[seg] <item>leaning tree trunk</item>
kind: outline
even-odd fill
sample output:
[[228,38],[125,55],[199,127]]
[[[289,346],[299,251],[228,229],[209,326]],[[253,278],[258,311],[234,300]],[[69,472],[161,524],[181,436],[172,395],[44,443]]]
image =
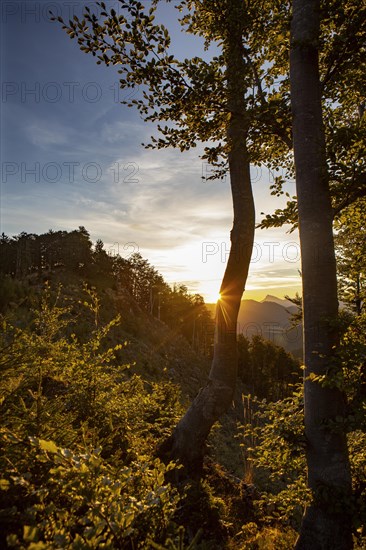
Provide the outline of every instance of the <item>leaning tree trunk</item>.
[[237,318],[248,273],[254,240],[255,216],[250,176],[250,165],[246,142],[247,138],[248,126],[244,100],[245,90],[242,37],[242,19],[233,12],[235,8],[240,9],[241,0],[233,0],[230,29],[224,44],[224,52],[226,59],[227,93],[227,104],[230,118],[227,131],[228,156],[234,215],[233,227],[231,233],[231,248],[226,269],[220,290],[221,296],[216,309],[214,355],[208,382],[200,391],[184,416],[177,425],[167,446],[171,456],[180,460],[185,467],[185,471],[189,476],[200,475],[206,440],[212,426],[229,407],[233,398],[237,375]]
[[345,397],[337,387],[327,387],[310,379],[311,375],[327,375],[335,366],[334,352],[338,341],[337,321],[338,309],[336,267],[332,227],[332,212],[327,171],[318,60],[319,20],[320,0],[293,0],[293,15],[291,31],[290,74],[293,128],[302,266],[305,381],[305,430],[307,445],[308,485],[313,495],[313,503],[305,510],[299,538],[296,545],[296,550],[343,550],[352,548],[351,521],[349,515],[351,484],[346,435],[341,422],[345,414]]

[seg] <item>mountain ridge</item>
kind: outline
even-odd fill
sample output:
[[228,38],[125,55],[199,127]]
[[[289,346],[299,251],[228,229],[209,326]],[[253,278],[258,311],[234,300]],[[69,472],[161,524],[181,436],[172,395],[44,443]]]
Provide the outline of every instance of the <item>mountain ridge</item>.
[[277,303],[278,304],[283,306],[284,307],[294,307],[294,304],[289,300],[285,298],[280,298],[276,296],[269,294],[268,293],[264,299],[260,301],[260,303],[269,302]]

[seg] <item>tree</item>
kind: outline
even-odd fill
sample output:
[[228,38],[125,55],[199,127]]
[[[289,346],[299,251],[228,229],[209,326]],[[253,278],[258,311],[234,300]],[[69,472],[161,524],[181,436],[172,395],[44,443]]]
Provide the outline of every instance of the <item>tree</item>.
[[346,435],[344,428],[345,408],[345,396],[339,388],[331,384],[322,384],[314,378],[325,375],[335,367],[335,350],[338,344],[337,318],[338,314],[336,267],[332,228],[333,214],[329,186],[322,108],[322,97],[319,70],[320,0],[294,0],[291,31],[290,74],[294,148],[299,225],[302,261],[305,380],[305,425],[308,483],[313,493],[313,503],[306,509],[299,538],[296,546],[297,550],[313,548],[320,549],[352,549],[350,510],[351,480]]
[[0,240],[0,272],[3,274],[15,274],[16,267],[17,255],[16,244],[13,239],[2,233]]
[[114,261],[112,257],[108,254],[104,248],[104,244],[101,239],[97,239],[94,247],[94,251],[92,253],[92,260],[97,269],[97,272],[105,278],[109,275],[110,276],[113,270],[113,263]]
[[271,401],[275,401],[286,398],[292,391],[292,386],[299,381],[300,373],[299,363],[293,356],[285,351],[285,349],[255,334],[250,341],[242,335],[239,335],[238,340],[239,362],[239,376],[242,381],[251,395]]
[[[271,114],[281,108],[281,102],[273,100],[273,87],[266,93],[262,88],[261,80],[266,79],[261,38],[267,31],[265,23],[268,19],[270,7],[259,2],[254,2],[247,6],[239,0],[228,0],[221,2],[185,0],[180,3],[179,9],[185,13],[181,22],[189,32],[205,38],[206,45],[212,42],[221,47],[221,54],[209,63],[197,57],[179,62],[169,51],[170,39],[168,31],[163,25],[154,24],[156,1],[147,14],[141,2],[119,0],[124,15],[118,15],[112,8],[108,14],[105,3],[97,3],[102,9],[100,19],[86,7],[81,21],[77,16],[67,24],[59,18],[70,38],[77,38],[81,50],[97,57],[97,62],[119,66],[121,88],[139,86],[143,89],[142,98],[124,102],[131,106],[135,105],[145,120],[158,123],[158,129],[163,137],[153,137],[147,147],[158,148],[173,146],[183,151],[195,146],[199,140],[207,145],[203,157],[215,166],[218,178],[229,169],[233,203],[234,217],[231,235],[231,249],[220,291],[221,297],[217,308],[214,353],[208,384],[202,389],[177,427],[169,443],[171,453],[182,461],[191,472],[199,472],[202,461],[205,441],[212,425],[231,404],[237,375],[237,344],[236,331],[237,317],[248,273],[254,235],[254,207],[250,177],[250,162],[261,162],[265,151],[283,150],[283,139],[289,147],[290,136],[280,128]],[[271,135],[270,145],[258,149],[257,145],[265,127]],[[258,116],[262,109],[266,115]],[[162,121],[170,124],[162,126]]]

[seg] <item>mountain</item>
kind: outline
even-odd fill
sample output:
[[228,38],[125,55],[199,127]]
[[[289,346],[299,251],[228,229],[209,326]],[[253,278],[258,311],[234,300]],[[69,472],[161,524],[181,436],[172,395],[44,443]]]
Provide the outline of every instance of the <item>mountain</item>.
[[275,296],[268,294],[261,302],[261,303],[266,302],[271,302],[276,303],[284,307],[288,308],[292,308],[296,307],[290,300],[279,298]]
[[[292,328],[291,315],[297,311],[297,307],[289,301],[280,299],[273,296],[268,295],[263,301],[259,302],[255,300],[242,300],[238,318],[238,333],[243,334],[246,338],[250,338],[255,335],[259,335],[266,339],[271,341],[278,345],[282,346],[297,357],[301,357],[302,353],[302,329],[301,325]],[[207,307],[214,317],[216,304],[207,304]],[[286,306],[289,302],[289,307]]]

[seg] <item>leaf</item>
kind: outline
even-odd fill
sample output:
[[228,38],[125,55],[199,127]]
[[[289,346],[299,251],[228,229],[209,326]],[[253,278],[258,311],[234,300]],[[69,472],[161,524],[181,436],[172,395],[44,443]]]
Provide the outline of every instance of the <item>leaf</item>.
[[39,445],[42,450],[52,453],[56,453],[58,452],[58,448],[54,442],[52,441],[48,441],[40,439],[39,441]]
[[129,512],[124,515],[122,525],[123,523],[123,528],[125,528],[129,527],[132,523],[135,517],[135,513],[133,512]]
[[38,535],[38,531],[37,527],[33,526],[24,525],[23,528],[23,537],[26,542],[37,542]]
[[6,479],[0,479],[0,490],[8,490],[10,486],[10,482]]

